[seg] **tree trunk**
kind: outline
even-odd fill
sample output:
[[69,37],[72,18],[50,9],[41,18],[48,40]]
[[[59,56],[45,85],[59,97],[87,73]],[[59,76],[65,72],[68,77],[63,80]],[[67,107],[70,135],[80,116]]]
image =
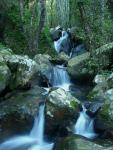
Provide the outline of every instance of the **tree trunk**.
[[46,13],[46,0],[39,0],[40,6],[40,16],[39,23],[35,32],[33,40],[33,45],[32,50],[36,52],[38,49],[40,37],[44,26]]
[[19,8],[20,14],[21,24],[21,28],[25,39],[28,47],[30,51],[31,45],[30,40],[31,42],[31,40],[29,36],[30,30],[28,34],[25,28],[24,19],[24,0],[20,0],[18,1],[19,3]]
[[[31,9],[30,14],[31,12],[31,16],[29,24],[30,28],[29,26],[29,32],[27,29],[27,32],[25,27],[24,20],[24,10],[25,12],[24,8],[25,10],[24,5],[24,0],[19,0],[20,18],[21,16],[21,25],[23,33],[28,45],[29,50],[36,53],[36,52],[38,49],[39,42],[41,33],[44,26],[45,21],[46,9],[46,0],[38,0],[34,1],[32,8],[28,8]],[[36,15],[38,18],[38,14],[35,14],[35,8],[37,2],[40,6],[39,10],[40,14],[39,17],[39,21],[37,18],[37,23],[36,21],[37,26],[35,30],[32,28],[34,27],[32,21],[33,23],[33,19],[34,19]]]

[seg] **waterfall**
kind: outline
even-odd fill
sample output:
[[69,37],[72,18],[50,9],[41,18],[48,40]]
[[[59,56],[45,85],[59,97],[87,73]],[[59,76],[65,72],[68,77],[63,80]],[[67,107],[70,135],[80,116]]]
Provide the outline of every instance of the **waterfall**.
[[16,137],[9,140],[0,145],[0,150],[9,150],[20,149],[24,147],[28,147],[28,149],[26,150],[39,150],[37,149],[44,150],[52,150],[53,146],[53,143],[50,144],[45,141],[44,138],[44,125],[45,121],[44,116],[45,104],[40,103],[42,104],[39,106],[39,110],[38,114],[35,119],[33,127],[29,135]]
[[94,131],[94,119],[87,115],[86,112],[86,108],[83,106],[82,105],[83,110],[81,111],[78,119],[75,126],[75,133],[79,135],[81,135],[88,138],[92,139],[96,137],[96,133]]
[[61,52],[62,51],[66,52],[67,54],[71,51],[70,44],[69,36],[67,32],[66,31],[62,31],[62,36],[60,37],[61,38],[56,41],[54,41],[54,47],[57,53]]
[[36,116],[34,123],[34,125],[30,133],[30,137],[37,138],[40,145],[42,145],[44,142],[44,120],[45,122],[44,117],[44,113],[45,103],[44,105],[40,104],[42,105],[39,107],[39,112],[38,117]]
[[50,79],[50,83],[51,83],[53,87],[58,87],[62,88],[67,91],[69,91],[69,87],[71,83],[70,80],[70,79],[67,72],[65,67],[62,65],[55,65],[57,66],[53,67],[53,71],[52,71]]

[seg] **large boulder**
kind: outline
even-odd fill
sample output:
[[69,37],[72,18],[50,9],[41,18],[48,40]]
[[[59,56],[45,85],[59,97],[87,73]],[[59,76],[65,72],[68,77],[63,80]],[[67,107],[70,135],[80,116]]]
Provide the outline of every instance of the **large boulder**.
[[0,105],[0,139],[4,140],[2,139],[6,138],[13,136],[11,135],[19,134],[23,133],[28,132],[30,131],[33,125],[34,119],[34,118],[36,115],[38,110],[38,106],[41,101],[44,101],[44,97],[42,95],[44,91],[43,89],[37,86],[35,86],[35,87],[27,91],[14,91],[10,93],[5,96],[5,101],[1,102]]
[[52,70],[52,64],[50,62],[51,57],[48,55],[37,54],[34,58],[34,60],[37,64],[37,69],[40,74],[40,76],[42,76],[48,79],[50,78],[50,73]]
[[91,141],[88,141],[88,140],[77,137],[67,137],[58,141],[55,147],[55,150],[111,150],[113,149],[113,145],[109,143],[111,142],[107,141],[109,142],[102,141],[103,144],[102,145],[100,141],[100,145],[99,143],[95,143]]
[[67,65],[68,61],[69,61],[70,57],[63,52],[60,53],[56,56],[50,59],[50,61],[54,64],[63,64]]
[[86,80],[84,81],[91,79],[94,74],[94,70],[90,69],[88,66],[88,61],[90,57],[90,53],[88,52],[84,53],[84,54],[74,57],[68,61],[68,65],[67,70],[73,79],[77,79],[77,80],[82,82],[82,81]]
[[109,65],[112,65],[113,61],[112,57],[113,59],[113,42],[110,43],[106,44],[96,49],[95,52],[96,58],[95,56],[95,61],[98,62],[99,66],[101,66],[102,69],[106,69]]
[[56,135],[62,136],[63,136],[63,135],[68,133],[67,128],[70,124],[73,119],[77,119],[78,105],[80,102],[74,97],[69,93],[64,90],[59,88],[59,89],[54,90],[49,93],[47,105],[47,122],[49,122],[49,124],[47,124],[47,129],[48,129],[47,133],[52,136],[58,136]]
[[59,26],[55,28],[51,28],[50,30],[50,34],[53,41],[57,41],[61,36],[62,32],[62,28]]
[[0,48],[0,55],[4,57],[8,55],[13,55],[14,54],[13,51],[9,48],[7,48],[3,47],[5,48]]
[[[37,69],[38,67],[37,63],[33,60],[31,59],[26,55],[15,55],[12,51],[11,49],[6,48],[2,47],[4,48],[0,49],[0,70],[2,70],[2,74],[4,74],[5,75],[3,80],[4,84],[6,79],[6,83],[9,78],[10,75],[10,82],[6,84],[12,89],[16,88],[20,86],[20,87],[24,87],[26,85],[30,83],[30,81],[33,77],[38,71]],[[2,67],[3,66],[5,67]]]
[[12,76],[12,77],[11,81],[10,86],[12,89],[18,87],[18,86],[22,86],[22,87],[29,83],[30,81],[37,71],[37,63],[33,60],[28,57],[29,56],[13,55],[7,55],[5,56],[4,57],[4,58],[11,72]]
[[108,123],[109,128],[111,127],[113,128],[112,122],[113,118],[113,88],[110,87],[112,87],[110,83],[110,79],[112,83],[112,74],[108,75],[110,74],[104,74],[102,75],[96,75],[95,79],[94,77],[94,83],[95,81],[96,85],[90,93],[89,95],[89,99],[90,97],[92,101],[92,99],[97,99],[97,100],[102,102],[100,103],[104,103],[103,104],[98,114],[98,117],[106,122],[107,125]]
[[84,80],[94,77],[95,73],[98,72],[98,68],[101,67],[101,69],[105,69],[109,67],[113,62],[112,58],[113,56],[113,42],[111,43],[109,43],[104,45],[100,47],[95,50],[94,49],[95,55],[91,57],[90,58],[90,53],[87,52],[78,56],[76,56],[69,60],[68,65],[68,71],[72,77],[73,78],[81,80],[86,79]]
[[106,101],[108,103],[109,103],[113,100],[112,97],[112,79],[113,81],[112,77],[112,73],[110,74],[100,74],[96,75],[94,79],[94,83],[96,84],[93,89],[89,94],[89,97],[92,98],[100,97]]
[[50,102],[54,105],[60,107],[67,107],[71,108],[74,106],[71,104],[75,104],[73,103],[78,104],[81,102],[74,97],[68,92],[67,92],[63,89],[59,88],[51,92],[50,93],[48,97],[49,98],[49,102]]

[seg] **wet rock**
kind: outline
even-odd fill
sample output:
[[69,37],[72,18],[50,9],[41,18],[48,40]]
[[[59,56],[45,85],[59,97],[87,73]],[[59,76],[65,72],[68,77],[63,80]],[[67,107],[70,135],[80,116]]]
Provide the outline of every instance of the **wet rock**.
[[98,102],[93,102],[95,103],[91,103],[89,104],[89,108],[87,108],[87,114],[92,117],[95,117],[101,108],[103,104]]
[[111,84],[112,82],[112,73],[110,74],[97,75],[94,80],[96,84],[96,85],[90,94],[92,95],[93,99],[97,97],[101,97],[97,100],[101,99],[101,101],[103,104],[101,109],[99,113],[99,117],[104,119],[105,122],[109,122],[107,123],[111,125],[110,126],[112,125],[113,115],[113,88],[112,90],[111,85],[109,81],[111,80]]
[[[96,62],[100,64],[101,65],[101,69],[105,69],[108,68],[113,61],[112,59],[113,53],[113,42],[108,44],[107,44],[95,50],[96,52],[96,57],[93,61],[93,58],[91,58],[89,53],[87,52],[81,55],[73,57],[68,63],[68,72],[69,72],[73,79],[77,79],[83,81],[83,80],[88,81],[88,80],[93,78],[95,74],[98,70],[98,64],[94,63]],[[102,55],[103,57],[100,56]]]
[[106,44],[100,47],[95,50],[96,54],[97,57],[98,55],[97,60],[96,62],[100,62],[98,63],[103,67],[101,68],[105,69],[109,66],[112,65],[113,61],[112,59],[113,55],[113,42]]
[[108,139],[113,139],[113,134],[112,131],[113,133],[113,128],[111,122],[109,122],[109,118],[106,122],[104,119],[105,118],[99,118],[97,117],[94,121],[94,129],[96,133],[97,133],[99,137],[105,139],[105,138]]
[[8,66],[11,71],[12,75],[12,82],[10,84],[11,89],[16,88],[14,87],[22,86],[22,87],[28,83],[30,82],[30,81],[37,71],[37,66],[36,62],[31,59],[27,56],[15,55],[7,55],[9,56],[5,56],[4,58],[7,63]]
[[44,91],[43,89],[37,86],[35,86],[35,87],[27,91],[16,91],[11,94],[11,93],[6,95],[6,100],[0,103],[0,129],[1,127],[0,136],[1,134],[0,138],[2,138],[2,139],[16,134],[20,134],[23,133],[23,134],[27,132],[32,128],[35,115],[36,115],[38,110],[38,106],[40,102],[40,101],[44,101],[44,96],[43,98],[42,94]]
[[76,117],[78,110],[78,103],[81,103],[78,100],[69,93],[65,91],[62,89],[57,89],[51,92],[50,93],[48,97],[47,108],[47,122],[50,122],[48,123],[46,128],[48,129],[47,133],[51,136],[55,137],[56,136],[63,136],[67,134],[68,134],[68,130],[67,128],[70,124],[73,119],[77,119],[77,115]]
[[88,140],[77,137],[67,137],[67,138],[59,140],[56,145],[54,149],[55,150],[112,150],[113,148],[113,146],[111,142],[109,142],[103,141],[104,144],[102,146],[101,142],[102,143],[101,141],[99,145],[99,142],[96,143],[89,141]]
[[87,82],[85,81],[89,82],[91,78],[92,79],[94,76],[94,70],[92,70],[88,69],[88,61],[90,57],[90,54],[87,52],[83,54],[78,56],[74,57],[68,61],[68,63],[67,70],[72,78],[73,79],[74,79],[82,83],[83,83],[83,81]]
[[13,55],[14,54],[12,50],[9,48],[1,47],[0,50],[0,55],[4,57],[4,56]]
[[112,52],[113,48],[113,42],[106,44],[102,46],[97,49],[96,48],[96,53],[97,55],[102,54],[107,54],[105,55],[113,54],[113,50]]
[[52,66],[50,62],[51,57],[48,55],[37,54],[34,58],[34,60],[37,64],[37,69],[40,74],[40,76],[46,77],[46,79],[49,79],[50,73],[52,69]]
[[60,65],[64,64],[67,65],[69,58],[70,57],[63,52],[60,53],[56,56],[53,58],[52,57],[50,61],[54,64],[58,64],[56,65],[60,64],[58,65],[62,64]]
[[55,28],[51,28],[50,30],[50,34],[53,41],[57,41],[61,36],[62,32],[62,28],[59,26]]
[[110,75],[106,74],[101,75],[103,74],[99,74],[97,75],[96,75],[94,79],[94,83],[96,83],[96,85],[95,86],[89,94],[89,97],[93,99],[93,98],[100,97],[104,100],[110,99],[109,98],[108,96],[107,98],[107,93],[106,93],[108,89],[109,91],[110,86],[109,88],[109,79]]
[[78,104],[81,102],[74,97],[68,92],[67,92],[64,90],[59,88],[57,89],[54,91],[53,91],[50,93],[48,99],[49,97],[49,102],[50,102],[54,105],[58,106],[59,107],[74,107],[70,104],[73,103]]

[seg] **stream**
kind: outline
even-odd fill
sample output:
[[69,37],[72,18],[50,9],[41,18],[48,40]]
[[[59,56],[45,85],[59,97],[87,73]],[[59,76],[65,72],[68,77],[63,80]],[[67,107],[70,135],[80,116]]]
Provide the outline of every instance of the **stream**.
[[[52,150],[54,146],[54,143],[48,142],[44,139],[44,135],[45,135],[44,131],[45,123],[45,107],[46,103],[42,103],[38,106],[39,108],[37,115],[34,120],[34,124],[29,134],[27,135],[16,137],[15,137],[4,142],[0,145],[0,150],[20,150],[23,148],[27,148],[27,150]],[[78,134],[88,138],[91,139],[95,138],[97,136],[95,132],[94,131],[94,122],[93,118],[92,118],[86,114],[86,110],[83,105],[83,111],[80,112],[76,124],[74,125],[74,129],[73,134]],[[73,92],[70,90],[70,86],[74,85],[71,80],[66,70],[66,66],[65,68],[64,65],[57,65],[55,66],[54,66],[52,71],[50,74],[50,76],[49,81],[52,86],[52,87],[61,88],[68,92]],[[64,42],[64,39],[68,38],[68,33],[67,35],[66,31],[62,31],[62,36],[58,41],[54,42],[54,44],[55,48],[58,53],[60,52],[60,45],[63,40]],[[48,94],[49,90],[49,86],[47,89],[47,87],[45,88],[46,92],[45,91],[44,95]],[[66,44],[65,47],[67,47]],[[75,90],[74,92],[76,92]],[[68,48],[69,50],[69,47]],[[70,56],[70,53],[69,54]]]

